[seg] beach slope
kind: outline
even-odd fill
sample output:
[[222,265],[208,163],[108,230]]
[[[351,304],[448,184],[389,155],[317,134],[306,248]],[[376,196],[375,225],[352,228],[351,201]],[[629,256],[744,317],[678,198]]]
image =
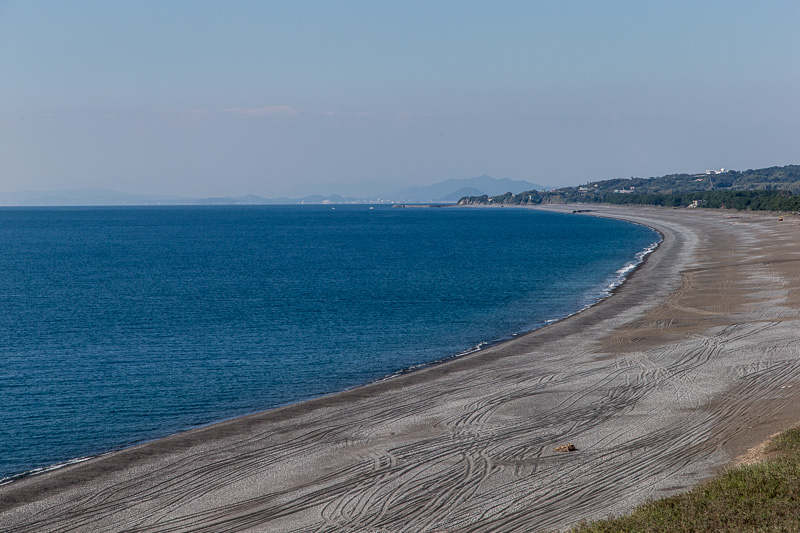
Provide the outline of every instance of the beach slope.
[[[512,341],[457,360],[342,393],[205,427],[0,486],[0,522],[7,531],[415,531],[511,532],[563,528],[578,521],[623,512],[646,499],[678,492],[704,479],[771,434],[799,422],[800,364],[800,218],[705,210],[601,207],[581,216],[612,216],[646,224],[663,233],[663,243],[611,298],[579,314]],[[571,443],[576,450],[560,453],[554,448]]]

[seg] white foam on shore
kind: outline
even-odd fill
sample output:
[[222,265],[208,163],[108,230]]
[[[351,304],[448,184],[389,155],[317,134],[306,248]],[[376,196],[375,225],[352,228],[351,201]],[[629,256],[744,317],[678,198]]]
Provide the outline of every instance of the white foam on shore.
[[[635,254],[634,259],[615,272],[611,281],[597,292],[587,294],[587,303],[578,310],[563,316],[547,319],[528,330],[509,334],[509,336],[491,341],[482,341],[472,347],[455,354],[427,363],[413,365],[376,380],[378,382],[387,380],[424,368],[443,363],[450,360],[458,358],[478,352],[487,347],[492,347],[517,337],[537,330],[541,328],[576,315],[594,306],[613,294],[613,291],[622,285],[630,274],[634,272],[645,260],[647,256],[656,250],[664,239],[657,231],[658,239],[649,245],[643,250]],[[627,221],[633,224],[644,225],[639,223]]]
[[[587,303],[578,310],[565,316],[544,320],[545,325],[549,325],[560,321],[578,314],[592,307],[613,294],[613,291],[622,285],[628,277],[631,274],[642,264],[648,255],[656,250],[663,240],[659,233],[659,238],[643,250],[635,254],[635,259],[616,271],[610,282],[596,293],[589,293],[587,296]],[[535,328],[530,331],[534,331],[539,328]],[[635,221],[630,223],[637,224]]]
[[68,466],[86,461],[99,456],[98,454],[93,456],[89,456],[72,459],[51,465],[37,468],[17,474],[5,477],[0,479],[0,486],[4,485],[25,477],[41,474]]
[[609,293],[622,284],[630,273],[631,273],[643,263],[645,258],[657,248],[661,241],[660,238],[659,240],[651,244],[644,250],[635,254],[635,260],[627,264],[616,272],[616,277],[608,286],[604,292]]

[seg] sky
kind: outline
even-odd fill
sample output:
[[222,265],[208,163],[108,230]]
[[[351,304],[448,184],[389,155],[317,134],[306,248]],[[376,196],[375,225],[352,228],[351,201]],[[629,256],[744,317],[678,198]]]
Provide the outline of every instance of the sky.
[[486,174],[498,178],[524,179],[547,186],[565,186],[618,177],[644,177],[725,167],[738,170],[800,163],[800,1],[678,0],[667,2],[609,0],[379,1],[230,1],[0,0],[0,192],[103,188],[133,193],[196,196],[312,194],[373,180],[418,186]]

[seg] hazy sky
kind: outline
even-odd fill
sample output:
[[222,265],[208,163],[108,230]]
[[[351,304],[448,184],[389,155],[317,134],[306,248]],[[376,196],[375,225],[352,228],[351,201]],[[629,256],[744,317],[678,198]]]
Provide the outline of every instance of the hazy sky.
[[102,187],[129,192],[194,195],[256,194],[269,196],[298,191],[298,185],[386,180],[420,184],[487,174],[557,186],[615,177],[650,176],[723,167],[741,170],[800,162],[800,1],[601,1],[597,0],[511,1],[163,1],[0,1],[0,191]]

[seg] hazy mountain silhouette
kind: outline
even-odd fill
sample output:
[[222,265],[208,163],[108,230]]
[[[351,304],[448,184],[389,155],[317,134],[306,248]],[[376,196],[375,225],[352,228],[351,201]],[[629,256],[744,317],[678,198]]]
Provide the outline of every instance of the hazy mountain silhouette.
[[240,205],[285,204],[364,203],[374,203],[379,200],[386,203],[444,203],[455,202],[463,196],[498,195],[508,192],[517,193],[527,190],[548,188],[524,180],[496,179],[485,175],[468,179],[451,179],[428,186],[411,187],[381,193],[377,182],[369,182],[372,194],[356,195],[357,185],[348,188],[349,195],[334,194],[324,195],[317,194],[295,198],[285,197],[269,198],[253,195],[199,198],[175,196],[132,194],[104,189],[59,190],[55,191],[28,191],[12,193],[0,193],[0,205],[9,206],[96,206],[143,205]]
[[549,188],[525,180],[496,179],[486,175],[467,179],[449,179],[442,182],[427,186],[405,188],[385,195],[390,201],[410,203],[415,202],[454,202],[464,196],[479,196],[485,194],[491,196],[503,194],[507,192],[518,193],[528,190]]

